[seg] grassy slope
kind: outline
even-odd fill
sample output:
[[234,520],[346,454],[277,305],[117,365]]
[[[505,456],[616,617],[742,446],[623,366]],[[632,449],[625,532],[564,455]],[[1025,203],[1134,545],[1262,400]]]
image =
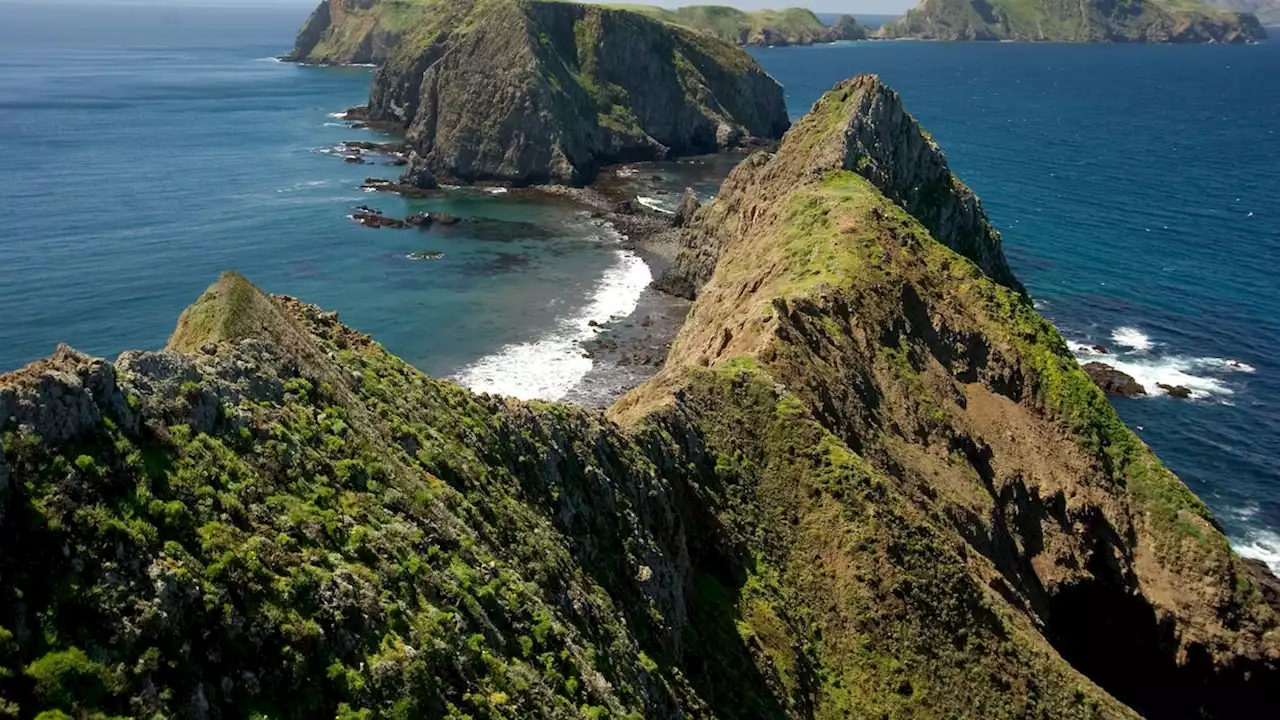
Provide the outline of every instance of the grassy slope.
[[[1083,15],[1080,4],[1066,0],[992,0],[988,5],[1001,22],[992,22],[977,11],[968,0],[931,0],[911,10],[900,20],[886,25],[880,34],[886,37],[921,35],[948,37],[967,28],[999,38],[1040,39],[1081,42],[1105,40],[1108,33],[1106,18],[1099,13]],[[1196,0],[1146,0],[1140,4],[1141,13],[1120,15],[1115,20],[1117,29],[1136,28],[1168,15],[1202,18],[1221,14],[1221,10]]]
[[[741,194],[778,193],[726,254],[675,348],[665,375],[618,407],[628,430],[582,409],[480,396],[424,376],[319,310],[288,299],[267,299],[236,275],[225,276],[180,321],[174,347],[222,344],[164,383],[122,371],[116,385],[124,396],[72,444],[50,444],[17,427],[0,424],[4,454],[0,547],[25,549],[0,555],[0,702],[26,713],[55,708],[77,716],[174,714],[199,705],[277,717],[663,717],[680,710],[686,717],[1131,718],[1135,715],[1066,664],[1045,639],[1029,601],[955,525],[960,492],[986,493],[962,458],[925,484],[914,473],[914,447],[896,434],[936,433],[961,411],[932,389],[926,337],[900,291],[914,287],[959,329],[975,331],[1028,380],[1027,410],[1040,412],[1101,466],[1100,492],[1133,504],[1143,537],[1187,568],[1222,564],[1238,626],[1266,617],[1202,506],[1124,426],[1026,299],[986,279],[857,175],[840,171],[815,178],[781,175],[742,185]],[[790,135],[779,156],[801,168],[848,109],[830,97]],[[0,389],[63,383],[70,397],[103,383],[70,384],[91,362],[64,360],[62,376],[8,378]],[[866,378],[883,390],[880,414],[861,418],[846,394]]]
[[791,43],[814,42],[827,28],[812,11],[802,8],[790,8],[779,10],[744,11],[725,6],[699,5],[670,9],[650,5],[617,3],[610,6],[645,14],[670,23],[688,27],[708,33],[725,41],[742,44],[768,30],[780,33]]

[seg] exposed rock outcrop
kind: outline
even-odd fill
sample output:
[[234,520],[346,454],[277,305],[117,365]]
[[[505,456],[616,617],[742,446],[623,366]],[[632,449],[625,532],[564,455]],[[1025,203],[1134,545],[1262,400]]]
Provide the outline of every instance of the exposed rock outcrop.
[[1128,430],[1030,300],[957,251],[972,245],[940,237],[873,181],[911,176],[910,167],[862,175],[844,165],[870,125],[907,126],[882,115],[890,93],[872,77],[841,84],[789,133],[776,155],[757,154],[737,168],[717,199],[697,212],[687,233],[714,246],[715,264],[661,372],[602,415],[568,405],[500,399],[427,378],[320,308],[262,291],[228,273],[184,313],[165,351],[125,354],[114,364],[67,351],[0,380],[0,548],[0,603],[0,707],[17,715],[227,717],[251,708],[278,717],[720,717],[1105,718],[1241,718],[1278,702],[1280,629],[1271,574],[1234,556],[1207,508]]
[[1131,397],[1146,395],[1146,389],[1131,376],[1104,363],[1094,362],[1086,364],[1082,368],[1094,383],[1107,394]]
[[[1001,239],[980,208],[976,195],[949,171],[944,152],[903,107],[899,96],[870,75],[843,82],[816,103],[807,117],[810,124],[822,123],[829,132],[804,135],[814,145],[805,153],[780,151],[776,162],[761,154],[750,158],[723,185],[720,195],[741,199],[758,190],[761,182],[778,175],[816,179],[841,170],[859,173],[929,229],[933,237],[976,263],[992,280],[1016,289],[1022,289],[1005,261]],[[718,211],[700,214],[677,261],[658,283],[662,289],[686,297],[693,297],[715,268],[719,258],[718,238],[724,237],[720,227],[749,225],[753,218],[726,215],[740,203],[717,203]]]
[[402,29],[424,17],[431,9],[425,3],[401,0],[322,0],[300,31],[293,50],[282,59],[291,61],[324,64],[379,64],[385,61],[403,38]]
[[1153,43],[1249,43],[1266,38],[1266,32],[1255,16],[1247,13],[1226,12],[1206,5],[1166,2],[1159,0],[1088,0],[1078,3],[1049,0],[924,0],[899,20],[882,26],[876,36],[883,38],[907,37],[942,40],[1000,40],[1078,42]]
[[466,2],[450,9],[452,20],[433,18],[433,25],[414,34],[431,40],[405,44],[377,73],[368,110],[374,118],[405,123],[413,150],[406,178],[496,181],[513,184],[556,183],[583,184],[605,163],[664,158],[746,146],[780,137],[788,125],[781,87],[745,52],[697,32],[662,23],[639,14],[595,6],[520,0],[491,0],[468,9]]

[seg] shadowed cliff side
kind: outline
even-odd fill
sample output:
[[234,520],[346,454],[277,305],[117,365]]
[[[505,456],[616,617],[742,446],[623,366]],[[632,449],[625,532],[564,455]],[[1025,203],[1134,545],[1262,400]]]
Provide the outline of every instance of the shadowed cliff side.
[[[422,375],[325,311],[225,274],[183,317],[167,350],[98,361],[67,348],[0,381],[0,710],[13,714],[320,717],[665,718],[1236,718],[1275,704],[1280,655],[1273,579],[1235,558],[1207,510],[1123,424],[1024,295],[996,282],[872,182],[914,176],[911,166],[858,174],[844,160],[866,144],[867,121],[905,128],[908,118],[885,118],[891,93],[872,77],[841,83],[772,155],[759,153],[734,172],[724,192],[692,220],[718,258],[662,373],[602,415],[570,406],[483,396]],[[930,156],[887,149],[880,157],[928,163]]]

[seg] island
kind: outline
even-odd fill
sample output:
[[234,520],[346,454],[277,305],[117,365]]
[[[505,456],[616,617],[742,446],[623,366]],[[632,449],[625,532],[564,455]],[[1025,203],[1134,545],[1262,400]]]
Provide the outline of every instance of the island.
[[[402,40],[429,38],[429,28],[456,27],[478,7],[483,10],[488,0],[463,0],[453,3],[442,0],[322,0],[300,32],[292,52],[284,57],[291,61],[318,64],[381,64],[391,56]],[[809,9],[797,8],[748,12],[725,6],[700,5],[671,9],[639,4],[608,4],[607,7],[635,12],[669,23],[696,30],[737,45],[786,46],[866,39],[869,32],[850,15],[840,15],[832,25],[825,24]]]
[[[1242,718],[1274,705],[1280,682],[1280,586],[1263,565],[1235,556],[1211,512],[1122,421],[1018,283],[977,196],[950,172],[941,149],[878,78],[863,75],[837,84],[773,149],[746,157],[710,204],[681,208],[680,258],[667,281],[696,300],[660,372],[604,411],[479,394],[420,373],[329,310],[264,290],[228,271],[181,314],[167,348],[100,360],[66,347],[0,381],[0,709],[15,717],[658,718]],[[610,22],[636,33],[659,32],[633,15],[536,2],[446,44],[440,61],[462,48],[478,67],[452,63],[423,83],[448,85],[513,47],[523,60],[582,34],[577,49],[636,39],[632,68],[661,67],[682,36],[611,34]]]
[[1251,43],[1266,38],[1266,32],[1255,15],[1228,11],[1191,0],[1086,0],[1076,3],[1065,3],[1058,0],[924,0],[900,19],[882,26],[875,36],[882,38],[908,38],[961,41],[1011,40],[1015,41],[1131,43]]
[[709,35],[633,12],[594,5],[524,0],[422,0],[415,2],[329,0],[313,16],[298,41],[297,57],[349,57],[350,39],[361,49],[382,32],[370,32],[370,19],[394,16],[401,29],[396,45],[387,51],[375,76],[368,106],[359,110],[362,119],[387,123],[406,130],[409,152],[403,183],[422,188],[435,187],[439,180],[525,185],[550,183],[580,185],[590,181],[605,164],[660,159],[756,146],[778,140],[789,125],[782,88],[746,51]]
[[650,5],[618,4],[612,6],[646,14],[666,22],[680,25],[705,32],[721,39],[741,45],[764,46],[810,45],[814,44],[866,39],[869,31],[848,14],[838,16],[832,24],[825,24],[813,11],[803,8],[789,8],[782,10],[743,11],[732,7],[713,5],[696,5],[670,9]]

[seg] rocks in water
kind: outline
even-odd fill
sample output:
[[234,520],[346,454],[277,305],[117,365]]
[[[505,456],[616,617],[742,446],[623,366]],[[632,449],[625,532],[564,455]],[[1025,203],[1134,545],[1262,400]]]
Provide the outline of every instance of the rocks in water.
[[344,163],[351,164],[366,164],[367,161],[359,154],[352,155],[348,155],[344,157]]
[[378,178],[366,178],[365,182],[361,185],[361,189],[379,192],[386,192],[398,194],[404,197],[413,198],[426,198],[438,196],[442,191],[430,188],[423,188],[412,185],[408,185]]
[[377,229],[386,228],[398,229],[407,227],[407,224],[401,220],[385,216],[380,213],[376,213],[357,211],[349,217],[363,226],[369,228]]
[[443,226],[451,226],[459,224],[462,220],[460,217],[450,214],[444,213],[433,213],[432,216],[436,225],[437,224]]
[[433,216],[429,213],[422,212],[408,216],[405,220],[406,224],[412,226],[422,228],[430,227],[434,221]]
[[443,258],[444,253],[437,251],[421,251],[410,253],[407,257],[412,260],[431,260]]
[[695,192],[690,188],[686,188],[681,201],[672,218],[672,224],[677,227],[682,227],[688,224],[692,219],[694,215],[701,206]]
[[1090,347],[1092,351],[1097,354],[1109,354],[1109,350],[1106,346],[1100,345],[1094,345]]
[[1146,389],[1131,376],[1104,363],[1094,362],[1082,366],[1085,372],[1106,394],[1130,397],[1147,395]]
[[410,155],[405,164],[411,167],[402,175],[401,183],[417,188],[426,189],[434,189],[438,187],[438,182],[435,175],[424,162],[415,162],[416,155]]
[[1165,391],[1171,397],[1179,399],[1189,399],[1193,396],[1193,392],[1188,387],[1177,385],[1178,386],[1162,383],[1157,383],[1157,387]]

